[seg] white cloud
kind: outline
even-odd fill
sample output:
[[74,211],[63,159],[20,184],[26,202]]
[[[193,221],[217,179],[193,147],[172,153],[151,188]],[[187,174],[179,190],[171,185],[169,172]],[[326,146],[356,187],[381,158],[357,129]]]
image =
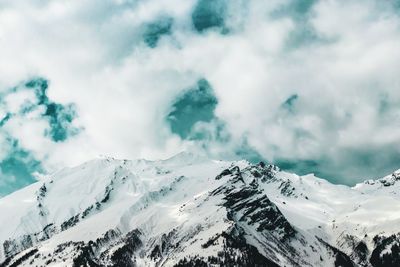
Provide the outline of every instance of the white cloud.
[[[74,124],[85,128],[80,134],[62,143],[54,143],[43,135],[44,122],[14,120],[6,129],[50,169],[65,165],[75,164],[101,154],[130,158],[142,157],[155,158],[166,157],[180,151],[191,144],[170,133],[165,117],[173,100],[181,91],[195,83],[198,78],[205,77],[213,87],[219,102],[215,113],[225,124],[233,140],[230,145],[213,143],[212,152],[223,155],[245,136],[248,143],[264,157],[271,161],[283,159],[325,161],[329,159],[330,165],[324,165],[332,175],[352,178],[367,175],[369,171],[359,171],[362,165],[347,154],[350,149],[356,158],[376,152],[396,154],[400,148],[399,114],[400,84],[400,18],[397,12],[377,1],[341,0],[319,1],[302,19],[309,18],[307,26],[317,34],[319,40],[306,40],[306,44],[289,48],[287,44],[289,37],[300,23],[288,13],[276,14],[292,1],[230,1],[228,24],[235,28],[228,34],[222,35],[218,30],[198,34],[191,30],[190,13],[195,1],[14,1],[4,1],[0,8],[0,92],[34,76],[42,76],[50,80],[49,97],[56,102],[76,104],[79,116]],[[148,47],[142,42],[143,23],[147,23],[162,15],[174,16],[173,32],[171,37],[162,38],[155,50]],[[291,113],[281,106],[291,95],[298,95]],[[376,165],[374,174],[394,168],[393,161]]]

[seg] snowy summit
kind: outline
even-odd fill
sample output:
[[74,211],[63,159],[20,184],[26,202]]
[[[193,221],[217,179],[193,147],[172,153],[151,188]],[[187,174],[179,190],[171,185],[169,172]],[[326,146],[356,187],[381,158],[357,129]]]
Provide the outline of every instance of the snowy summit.
[[400,176],[398,172],[377,180],[370,180],[352,187],[332,184],[313,175],[300,176],[280,170],[277,166],[260,163],[255,165],[245,161],[217,161],[187,153],[182,153],[170,159],[161,161],[102,159],[97,159],[73,168],[67,168],[48,176],[29,186],[0,199],[0,266],[324,266],[400,266],[399,250],[400,196]]

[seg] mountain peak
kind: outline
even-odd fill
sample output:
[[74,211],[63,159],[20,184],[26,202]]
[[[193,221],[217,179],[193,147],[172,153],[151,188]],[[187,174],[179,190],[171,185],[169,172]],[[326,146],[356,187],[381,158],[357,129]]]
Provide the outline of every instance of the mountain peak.
[[[0,260],[3,266],[83,266],[207,266],[211,265],[248,266],[357,266],[379,266],[388,257],[399,260],[396,250],[383,252],[382,248],[398,241],[390,236],[398,234],[397,225],[400,219],[396,212],[400,202],[397,194],[381,194],[379,189],[367,183],[351,188],[346,186],[334,185],[313,175],[300,176],[282,171],[276,166],[263,163],[254,164],[244,161],[215,161],[195,154],[183,152],[170,159],[157,161],[137,160],[119,160],[111,158],[96,159],[75,167],[63,169],[28,187],[0,199],[0,213],[13,215],[0,217]],[[398,180],[399,171],[374,182],[386,190],[385,182]],[[392,216],[383,223],[381,214],[392,212]]]

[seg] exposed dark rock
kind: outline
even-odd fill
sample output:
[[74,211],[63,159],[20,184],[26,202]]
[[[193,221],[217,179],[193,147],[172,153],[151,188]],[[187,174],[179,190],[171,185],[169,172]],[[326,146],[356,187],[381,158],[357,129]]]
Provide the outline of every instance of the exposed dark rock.
[[4,241],[3,245],[4,251],[6,257],[9,257],[29,248],[33,246],[33,241],[31,235],[24,235],[16,239],[12,239]]
[[61,231],[67,230],[67,229],[76,225],[79,221],[80,214],[78,213],[77,215],[73,216],[69,219],[61,224]]
[[367,262],[369,254],[369,251],[367,246],[364,241],[360,241],[354,249],[354,251],[353,255],[357,255],[355,256],[359,259],[356,260],[360,263],[364,263],[363,264]]
[[224,232],[220,235],[213,238],[208,244],[208,246],[218,238],[222,238],[224,242],[224,249],[218,253],[218,257],[212,257],[204,258],[200,257],[190,258],[185,258],[181,260],[174,266],[178,267],[217,266],[222,266],[265,267],[279,267],[279,265],[259,253],[255,247],[247,243],[243,235],[243,231],[237,228],[232,228],[230,232]]
[[38,249],[34,248],[36,249],[33,249],[19,257],[11,264],[10,263],[14,258],[15,257],[10,257],[4,261],[4,262],[0,264],[0,267],[16,267],[20,265],[38,252]]
[[82,214],[81,218],[83,219],[84,218],[88,216],[93,209],[93,205],[90,206],[83,211]]
[[215,179],[218,180],[225,176],[231,175],[231,171],[228,169],[223,170],[219,175],[217,175]]
[[385,267],[400,266],[400,235],[392,235],[387,237],[381,236],[375,236],[374,238],[375,248],[372,252],[370,259],[370,263],[375,267]]
[[357,266],[349,256],[335,247],[329,244],[323,240],[317,237],[318,240],[332,253],[335,258],[335,263],[334,261],[335,267],[355,267]]
[[43,184],[39,189],[37,193],[38,195],[38,201],[39,199],[40,198],[44,198],[46,194],[47,190],[47,188],[45,184]]
[[132,257],[135,251],[142,246],[142,242],[140,239],[141,232],[137,230],[133,230],[127,234],[125,239],[124,241],[124,245],[116,250],[111,257],[112,263],[113,261],[113,266],[119,266],[123,267],[136,266],[135,261]]
[[23,251],[32,247],[35,243],[46,240],[52,237],[57,231],[56,227],[52,224],[49,224],[44,227],[42,231],[36,233],[24,235],[14,239],[11,239],[4,241],[3,246],[4,251],[6,258],[9,258]]
[[73,260],[73,267],[89,266],[92,267],[100,267],[101,265],[94,261],[94,254],[90,245],[86,245],[82,243],[84,242],[80,242],[79,246],[78,244],[78,249],[79,253],[78,254]]
[[285,196],[294,196],[295,187],[292,184],[290,180],[286,180],[281,183],[279,187],[280,191],[281,194]]
[[104,203],[105,203],[109,200],[111,192],[113,189],[112,183],[106,187],[103,199],[99,202]]
[[38,236],[38,241],[43,241],[48,239],[52,237],[57,231],[57,230],[54,224],[53,223],[46,225],[43,229],[43,231],[39,233],[36,233],[33,235]]
[[265,168],[266,165],[265,164],[263,161],[260,161],[258,164],[259,167],[264,168]]
[[273,231],[284,239],[294,236],[296,232],[294,229],[275,205],[268,198],[262,191],[249,185],[237,187],[226,184],[215,190],[210,194],[224,194],[224,199],[225,201],[222,205],[226,207],[230,216],[237,217],[239,221],[244,221],[250,225],[258,224],[257,231]]
[[221,234],[216,234],[218,235],[212,236],[212,237],[208,239],[206,243],[202,244],[202,248],[207,248],[216,244],[216,242],[221,236]]

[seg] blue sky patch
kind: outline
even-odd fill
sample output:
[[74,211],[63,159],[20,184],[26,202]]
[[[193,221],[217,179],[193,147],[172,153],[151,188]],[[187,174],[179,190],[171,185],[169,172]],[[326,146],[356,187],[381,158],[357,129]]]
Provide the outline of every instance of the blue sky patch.
[[155,21],[150,23],[145,26],[145,30],[143,36],[144,42],[151,48],[155,48],[157,45],[161,37],[165,35],[170,35],[172,31],[173,19],[169,17],[163,17]]
[[42,171],[41,163],[28,151],[21,148],[17,140],[11,138],[7,138],[8,145],[10,150],[8,154],[5,158],[0,161],[0,196],[5,195],[14,191],[19,188],[26,186],[36,181],[35,177],[32,175],[36,172]]
[[[10,131],[6,127],[9,122],[13,120],[24,121],[37,121],[44,120],[48,123],[48,127],[43,133],[39,133],[49,138],[54,142],[62,142],[79,133],[80,129],[74,125],[74,121],[77,116],[75,105],[71,103],[67,104],[56,103],[50,99],[47,94],[49,87],[49,83],[46,79],[39,77],[30,80],[23,84],[9,89],[2,92],[0,99],[0,110],[4,113],[0,119],[0,135],[2,142],[2,152],[3,156],[0,160],[0,196],[11,192],[27,185],[35,181],[34,173],[43,171],[42,165],[40,160],[36,159],[32,152],[22,147],[17,137],[12,136]],[[26,100],[22,102],[19,107],[14,107],[12,113],[9,109],[9,105],[7,97],[33,90],[33,94],[23,94]]]
[[196,31],[200,32],[200,33],[212,28],[218,28],[222,30],[225,26],[226,6],[226,0],[198,0],[197,4],[196,4],[192,13],[192,22],[194,27]]
[[169,123],[172,132],[179,135],[182,139],[186,139],[190,134],[194,125],[199,122],[210,122],[214,117],[214,111],[218,102],[214,94],[212,87],[206,79],[200,79],[193,88],[189,89],[176,99],[172,106],[170,113],[167,116],[167,122]]
[[[39,77],[31,80],[24,85],[28,88],[34,90],[35,94],[37,98],[37,106],[45,106],[45,111],[42,115],[49,123],[49,128],[45,134],[51,138],[55,142],[61,142],[67,140],[71,136],[73,136],[79,133],[80,129],[74,126],[73,122],[77,115],[75,105],[70,103],[65,105],[54,102],[49,99],[47,95],[49,84],[47,80]],[[30,107],[29,111],[33,107]]]

